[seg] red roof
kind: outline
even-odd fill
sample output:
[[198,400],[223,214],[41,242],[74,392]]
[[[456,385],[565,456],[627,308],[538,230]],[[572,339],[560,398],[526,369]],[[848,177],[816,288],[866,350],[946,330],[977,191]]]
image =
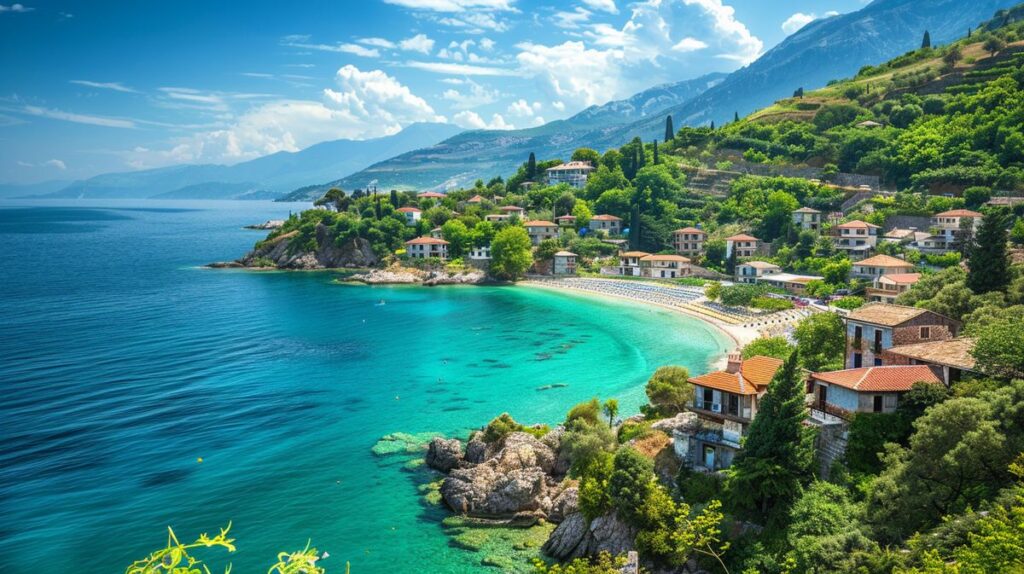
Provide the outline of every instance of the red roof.
[[899,268],[913,268],[914,264],[899,258],[881,254],[860,261],[854,262],[853,265],[860,266]]
[[897,284],[914,284],[920,279],[921,275],[920,273],[898,273],[894,274],[886,274],[881,277],[881,279],[887,279]]
[[571,215],[563,215],[555,218],[557,222],[557,220],[570,219],[575,220],[576,218],[575,216]]
[[726,241],[759,241],[759,239],[750,235],[746,234],[739,234],[726,238]]
[[502,211],[524,211],[525,213],[525,209],[521,207],[515,206],[504,206],[499,208]]
[[430,237],[419,237],[406,242],[405,243],[406,245],[429,244],[448,245],[448,242],[442,239]]
[[445,195],[437,192],[424,192],[417,195],[418,198],[442,198],[446,197]]
[[983,217],[983,214],[975,211],[964,209],[956,209],[936,214],[934,217],[963,217],[976,218]]
[[707,235],[704,231],[694,227],[687,227],[685,228],[678,229],[673,232],[675,234],[682,234],[686,233],[691,234],[700,234]]
[[548,221],[540,220],[534,220],[530,221],[527,221],[522,224],[526,227],[557,227],[556,224]]
[[622,219],[613,215],[601,214],[599,215],[594,215],[591,219],[593,222],[594,220],[601,221],[622,221]]
[[902,392],[909,391],[915,382],[942,383],[941,379],[927,365],[901,365],[899,366],[886,366],[868,367],[820,373],[813,373],[812,377],[816,380],[861,392]]
[[755,395],[770,383],[776,372],[783,364],[782,360],[764,356],[754,356],[741,362],[739,372],[733,373],[726,371],[716,371],[688,379],[690,383],[731,393],[745,395]]
[[421,212],[421,210],[417,208],[413,207],[402,207],[395,210],[402,213],[417,213]]
[[485,199],[480,195],[476,195],[466,201],[469,203],[479,203],[483,201]]
[[840,229],[848,229],[871,228],[880,228],[879,226],[872,224],[859,220],[854,220],[849,222],[841,224],[836,227]]

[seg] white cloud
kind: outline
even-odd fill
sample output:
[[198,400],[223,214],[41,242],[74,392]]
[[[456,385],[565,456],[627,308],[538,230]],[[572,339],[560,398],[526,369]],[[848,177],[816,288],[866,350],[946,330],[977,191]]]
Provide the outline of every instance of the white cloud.
[[521,98],[508,106],[507,113],[515,117],[528,118],[534,118],[542,108],[541,102],[536,102],[530,103],[526,100]]
[[16,3],[9,6],[0,5],[0,13],[8,12],[17,13],[25,13],[30,12],[34,10],[34,8],[25,6],[19,3]]
[[70,83],[99,89],[103,89],[121,92],[132,93],[137,93],[137,90],[125,86],[119,82],[98,82],[86,80],[69,80]]
[[43,163],[44,166],[52,167],[57,169],[63,171],[67,169],[66,164],[62,160],[56,159],[51,159],[44,162]]
[[515,129],[514,125],[507,123],[505,119],[498,113],[494,113],[489,123],[483,120],[481,116],[475,112],[469,110],[456,113],[453,117],[453,122],[461,127],[469,129],[479,129],[506,130]]
[[443,12],[462,12],[469,9],[511,10],[514,0],[384,0],[385,3],[416,9]]
[[367,48],[359,44],[345,43],[329,44],[286,41],[282,44],[289,47],[304,49],[336,53],[346,53],[358,56],[372,58],[376,58],[380,56],[380,52],[374,48]]
[[516,75],[516,71],[503,68],[488,66],[482,66],[444,62],[428,62],[410,61],[403,64],[407,67],[443,74],[448,74],[472,76],[512,76]]
[[618,14],[618,9],[615,4],[614,0],[583,0],[583,3],[597,10],[601,10],[613,14]]
[[118,118],[72,113],[54,109],[45,108],[37,106],[25,106],[19,111],[29,115],[83,124],[116,128],[131,129],[136,127],[136,122],[130,119]]
[[736,61],[744,65],[748,64],[758,58],[763,50],[763,42],[751,34],[744,24],[735,18],[735,10],[730,6],[724,5],[722,0],[683,0],[684,5],[700,7],[706,17],[710,17],[713,23],[714,32],[718,34],[718,39],[725,41],[727,51],[717,56]]
[[560,45],[548,46],[530,43],[520,44],[517,60],[523,73],[537,79],[551,96],[561,101],[570,101],[584,107],[606,101],[619,92],[616,70],[622,65],[623,51],[618,49],[602,50],[586,48],[583,42],[567,41]]
[[[806,13],[796,12],[780,25],[782,29],[786,34],[792,34],[799,30],[811,22],[819,18],[818,14],[812,13]],[[826,18],[838,15],[839,12],[832,10],[824,13],[821,18]]]
[[469,85],[468,91],[462,91],[455,89],[448,89],[443,92],[442,98],[453,103],[451,108],[462,110],[469,109],[493,103],[499,99],[500,95],[499,90],[491,90],[484,86],[471,80],[457,80],[457,84],[450,79],[442,80],[446,83],[458,85]]
[[496,18],[492,14],[480,12],[472,12],[459,15],[458,17],[451,16],[438,19],[437,22],[444,25],[463,29],[466,33],[482,34],[489,30],[500,33],[508,30],[508,24],[503,21]]
[[589,22],[592,12],[582,7],[578,6],[571,12],[561,11],[554,13],[553,18],[555,25],[561,28],[572,30],[578,29],[583,24]]
[[399,46],[403,50],[420,52],[428,55],[433,48],[435,42],[424,34],[418,34],[410,38],[405,39],[399,42]]
[[361,38],[356,40],[357,43],[369,46],[388,49],[395,49],[395,44],[387,39],[376,37],[371,37],[369,38]]
[[690,52],[700,50],[706,48],[707,44],[704,42],[695,38],[687,37],[681,40],[672,47],[672,50],[679,52]]

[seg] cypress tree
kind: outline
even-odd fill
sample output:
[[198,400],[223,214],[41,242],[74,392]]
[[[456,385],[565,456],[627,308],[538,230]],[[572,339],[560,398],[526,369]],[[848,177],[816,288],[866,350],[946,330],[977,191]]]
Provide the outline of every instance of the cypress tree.
[[715,122],[712,120],[710,124],[710,128],[711,130],[715,130]]
[[726,261],[725,268],[726,274],[731,275],[735,273],[737,262],[737,250],[734,246],[730,252],[728,257]]
[[804,89],[801,87],[794,91],[793,97],[802,99],[804,95]]
[[735,113],[734,111],[734,122],[738,122],[739,121],[739,117],[738,112],[737,110]]
[[793,351],[776,373],[759,405],[742,450],[737,454],[732,466],[733,474],[728,485],[731,500],[741,509],[756,510],[770,518],[783,516],[790,502],[797,498],[802,486],[813,478],[812,464],[814,459],[813,434],[804,425],[807,412],[805,401],[805,388],[799,365],[798,351]]
[[381,200],[380,196],[378,196],[374,192],[375,200],[375,215],[377,220],[380,220],[382,215]]
[[390,201],[394,209],[400,207],[399,202],[399,196],[397,190],[393,189],[390,192]]
[[526,174],[528,180],[533,181],[535,177],[537,172],[537,168],[536,159],[534,152],[530,152],[528,160]]
[[666,119],[666,123],[664,140],[666,143],[674,139],[675,133],[673,126],[673,120],[671,115],[668,115]]
[[631,210],[630,218],[629,241],[630,247],[635,250],[639,249],[640,235],[640,213],[639,206],[635,205]]
[[659,162],[660,164],[659,159],[658,143],[655,139],[653,142],[653,164],[658,166]]
[[922,42],[921,48],[926,49],[931,47],[931,41],[929,32],[926,30],[923,37]]
[[1004,290],[1011,280],[1007,244],[1008,211],[1001,209],[990,209],[984,216],[970,251],[968,266],[967,286],[976,294],[982,294],[994,291]]

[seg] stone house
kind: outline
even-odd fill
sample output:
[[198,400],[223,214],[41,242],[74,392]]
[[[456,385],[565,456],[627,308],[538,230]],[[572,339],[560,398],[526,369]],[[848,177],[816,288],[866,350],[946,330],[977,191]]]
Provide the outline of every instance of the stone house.
[[848,420],[854,413],[894,413],[898,405],[900,396],[910,390],[915,383],[922,382],[936,384],[944,384],[934,369],[926,365],[905,365],[901,366],[880,366],[856,368],[827,372],[813,373],[809,376],[813,398],[811,408]]
[[972,338],[959,337],[947,340],[931,341],[897,346],[886,349],[883,353],[883,365],[925,365],[931,367],[940,377],[943,383],[949,386],[962,379],[963,373],[968,372],[977,373],[976,362],[972,354],[975,342]]
[[553,273],[556,275],[575,275],[577,272],[577,254],[567,251],[560,251],[554,254],[553,261]]
[[878,303],[869,303],[851,312],[844,319],[846,326],[846,343],[845,364],[846,368],[858,368],[866,366],[880,366],[884,364],[883,352],[892,347],[931,341],[947,340],[956,337],[960,327],[959,322],[939,314],[920,308]]
[[802,230],[820,231],[822,223],[822,212],[818,210],[808,207],[802,207],[792,212],[792,221],[795,226]]

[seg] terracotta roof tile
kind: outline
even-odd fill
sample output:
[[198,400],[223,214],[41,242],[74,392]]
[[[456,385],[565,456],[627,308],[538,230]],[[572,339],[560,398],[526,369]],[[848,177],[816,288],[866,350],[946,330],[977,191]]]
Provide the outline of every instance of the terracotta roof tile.
[[882,303],[869,303],[854,310],[847,316],[849,320],[887,326],[897,326],[918,316],[929,311],[920,308]]
[[613,215],[603,214],[595,215],[590,220],[605,221],[622,221],[622,219],[618,217]]
[[961,217],[978,218],[983,217],[983,214],[976,211],[965,209],[955,209],[936,214],[934,217]]
[[812,378],[816,380],[861,392],[902,392],[909,391],[915,382],[922,382],[942,384],[941,380],[927,365],[909,365],[905,366],[890,366],[868,367],[812,374]]
[[926,342],[899,346],[889,348],[886,352],[934,364],[954,367],[965,370],[974,370],[976,362],[971,353],[974,347],[974,340],[969,338],[957,338],[947,340]]
[[759,239],[750,235],[746,234],[739,234],[726,238],[726,241],[760,241]]
[[673,232],[673,234],[699,234],[706,235],[706,232],[700,229],[693,227],[686,227],[684,228],[678,229]]
[[620,257],[632,257],[641,258],[649,256],[650,254],[646,252],[638,251],[629,251],[620,254]]
[[653,255],[648,255],[641,258],[641,261],[674,261],[684,263],[689,263],[690,259],[686,257],[678,255],[664,254],[655,254]]
[[541,220],[534,220],[530,221],[527,221],[522,224],[526,227],[558,227],[555,223],[547,221]]
[[903,267],[913,268],[914,264],[898,258],[887,255],[875,255],[875,256],[859,261],[853,263],[853,265],[860,266],[883,267],[883,268],[888,267],[896,268]]
[[835,227],[842,229],[856,229],[863,228],[868,229],[873,228],[877,229],[881,227],[873,224],[872,224],[859,220],[854,220],[849,222],[841,224]]
[[921,278],[922,274],[918,273],[898,273],[894,274],[886,274],[881,277],[881,279],[887,279],[897,284],[914,284]]
[[405,243],[406,245],[429,244],[447,245],[449,243],[442,239],[430,237],[419,237],[406,242]]
[[757,269],[781,269],[781,267],[775,264],[769,262],[761,261],[749,261],[740,264],[740,266],[745,265]]
[[421,210],[417,208],[413,207],[401,207],[396,210],[397,211],[403,213],[417,213],[421,212]]
[[731,374],[727,371],[717,371],[690,378],[690,383],[740,395],[755,395],[770,383],[778,369],[783,364],[782,360],[764,356],[755,356],[741,362],[740,372]]

